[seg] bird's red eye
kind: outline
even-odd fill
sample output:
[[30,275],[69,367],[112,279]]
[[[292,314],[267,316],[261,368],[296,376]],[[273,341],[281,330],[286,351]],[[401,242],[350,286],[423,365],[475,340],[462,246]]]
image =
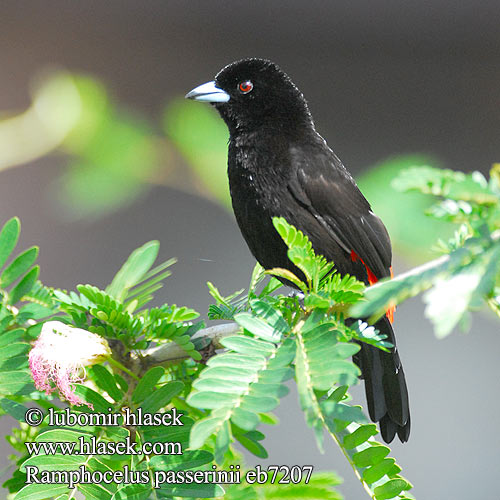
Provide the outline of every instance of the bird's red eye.
[[246,94],[250,92],[253,88],[253,84],[251,81],[247,80],[239,83],[238,88],[238,89],[241,93]]

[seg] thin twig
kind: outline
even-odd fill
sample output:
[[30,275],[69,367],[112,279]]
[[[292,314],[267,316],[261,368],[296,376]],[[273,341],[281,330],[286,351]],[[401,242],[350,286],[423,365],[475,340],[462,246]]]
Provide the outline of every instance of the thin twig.
[[[148,366],[159,364],[169,361],[176,361],[189,358],[189,354],[173,341],[172,343],[164,344],[147,349],[141,353],[142,363]],[[201,330],[194,335],[191,340],[195,341],[203,338],[209,340],[216,349],[224,347],[220,344],[220,340],[225,337],[236,334],[241,328],[237,323],[229,323],[214,326],[207,328]]]

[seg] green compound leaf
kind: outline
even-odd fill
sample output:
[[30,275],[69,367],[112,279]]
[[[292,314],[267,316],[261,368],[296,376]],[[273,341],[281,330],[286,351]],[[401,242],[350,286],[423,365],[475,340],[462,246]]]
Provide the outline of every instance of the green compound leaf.
[[[312,247],[310,240],[300,231],[290,224],[282,217],[274,217],[273,224],[287,246],[289,247],[288,254],[289,259],[303,272],[307,280],[308,285],[310,289],[315,291],[319,288],[320,282],[333,268],[333,263],[329,262],[322,256],[315,253]],[[285,277],[279,269],[280,276]]]
[[[223,430],[228,420],[245,431],[253,431],[259,423],[259,414],[274,409],[279,403],[279,399],[285,395],[287,390],[283,383],[293,375],[288,365],[293,359],[293,342],[289,340],[278,346],[268,342],[248,337],[230,337],[223,340],[225,345],[234,347],[237,351],[216,355],[208,361],[207,367],[193,385],[193,390],[186,400],[192,406],[213,410],[209,416],[196,422],[191,431],[190,448],[199,448],[211,434],[217,434]],[[263,450],[245,441],[252,438],[245,435],[243,441],[261,454]]]
[[339,342],[330,324],[323,324],[300,334],[297,347],[307,366],[307,378],[314,389],[323,390],[328,390],[336,384],[349,386],[357,383],[360,372],[359,368],[349,359],[360,350],[360,345],[352,343]]

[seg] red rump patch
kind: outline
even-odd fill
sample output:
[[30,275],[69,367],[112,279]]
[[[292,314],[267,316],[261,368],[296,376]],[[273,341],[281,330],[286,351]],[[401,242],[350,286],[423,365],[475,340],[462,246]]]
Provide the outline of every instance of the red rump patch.
[[365,267],[367,271],[368,279],[369,284],[372,285],[374,284],[379,280],[371,270],[357,254],[352,250],[351,251],[351,259],[354,263],[355,262],[359,260]]
[[[378,279],[368,266],[365,263],[352,249],[351,251],[351,259],[354,263],[359,260],[364,266],[366,268],[368,281],[370,285],[375,284],[378,280]],[[391,306],[391,307],[387,309],[386,314],[390,322],[393,323],[394,318],[395,306]],[[392,265],[390,268],[391,279],[393,276]]]

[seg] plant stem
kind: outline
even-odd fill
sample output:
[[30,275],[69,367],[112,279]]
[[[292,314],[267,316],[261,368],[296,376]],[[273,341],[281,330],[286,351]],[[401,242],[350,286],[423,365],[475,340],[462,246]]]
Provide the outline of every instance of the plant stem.
[[[142,354],[142,361],[145,366],[159,364],[169,361],[175,361],[190,358],[184,349],[173,342],[167,344],[163,344],[144,350]],[[201,330],[194,335],[191,340],[194,341],[204,338],[210,340],[216,349],[221,348],[220,341],[222,338],[236,334],[241,328],[237,323],[228,323],[206,328]]]
[[116,367],[126,373],[130,376],[137,381],[139,381],[140,380],[138,376],[121,363],[115,359],[111,357],[107,359],[107,360],[110,364]]

